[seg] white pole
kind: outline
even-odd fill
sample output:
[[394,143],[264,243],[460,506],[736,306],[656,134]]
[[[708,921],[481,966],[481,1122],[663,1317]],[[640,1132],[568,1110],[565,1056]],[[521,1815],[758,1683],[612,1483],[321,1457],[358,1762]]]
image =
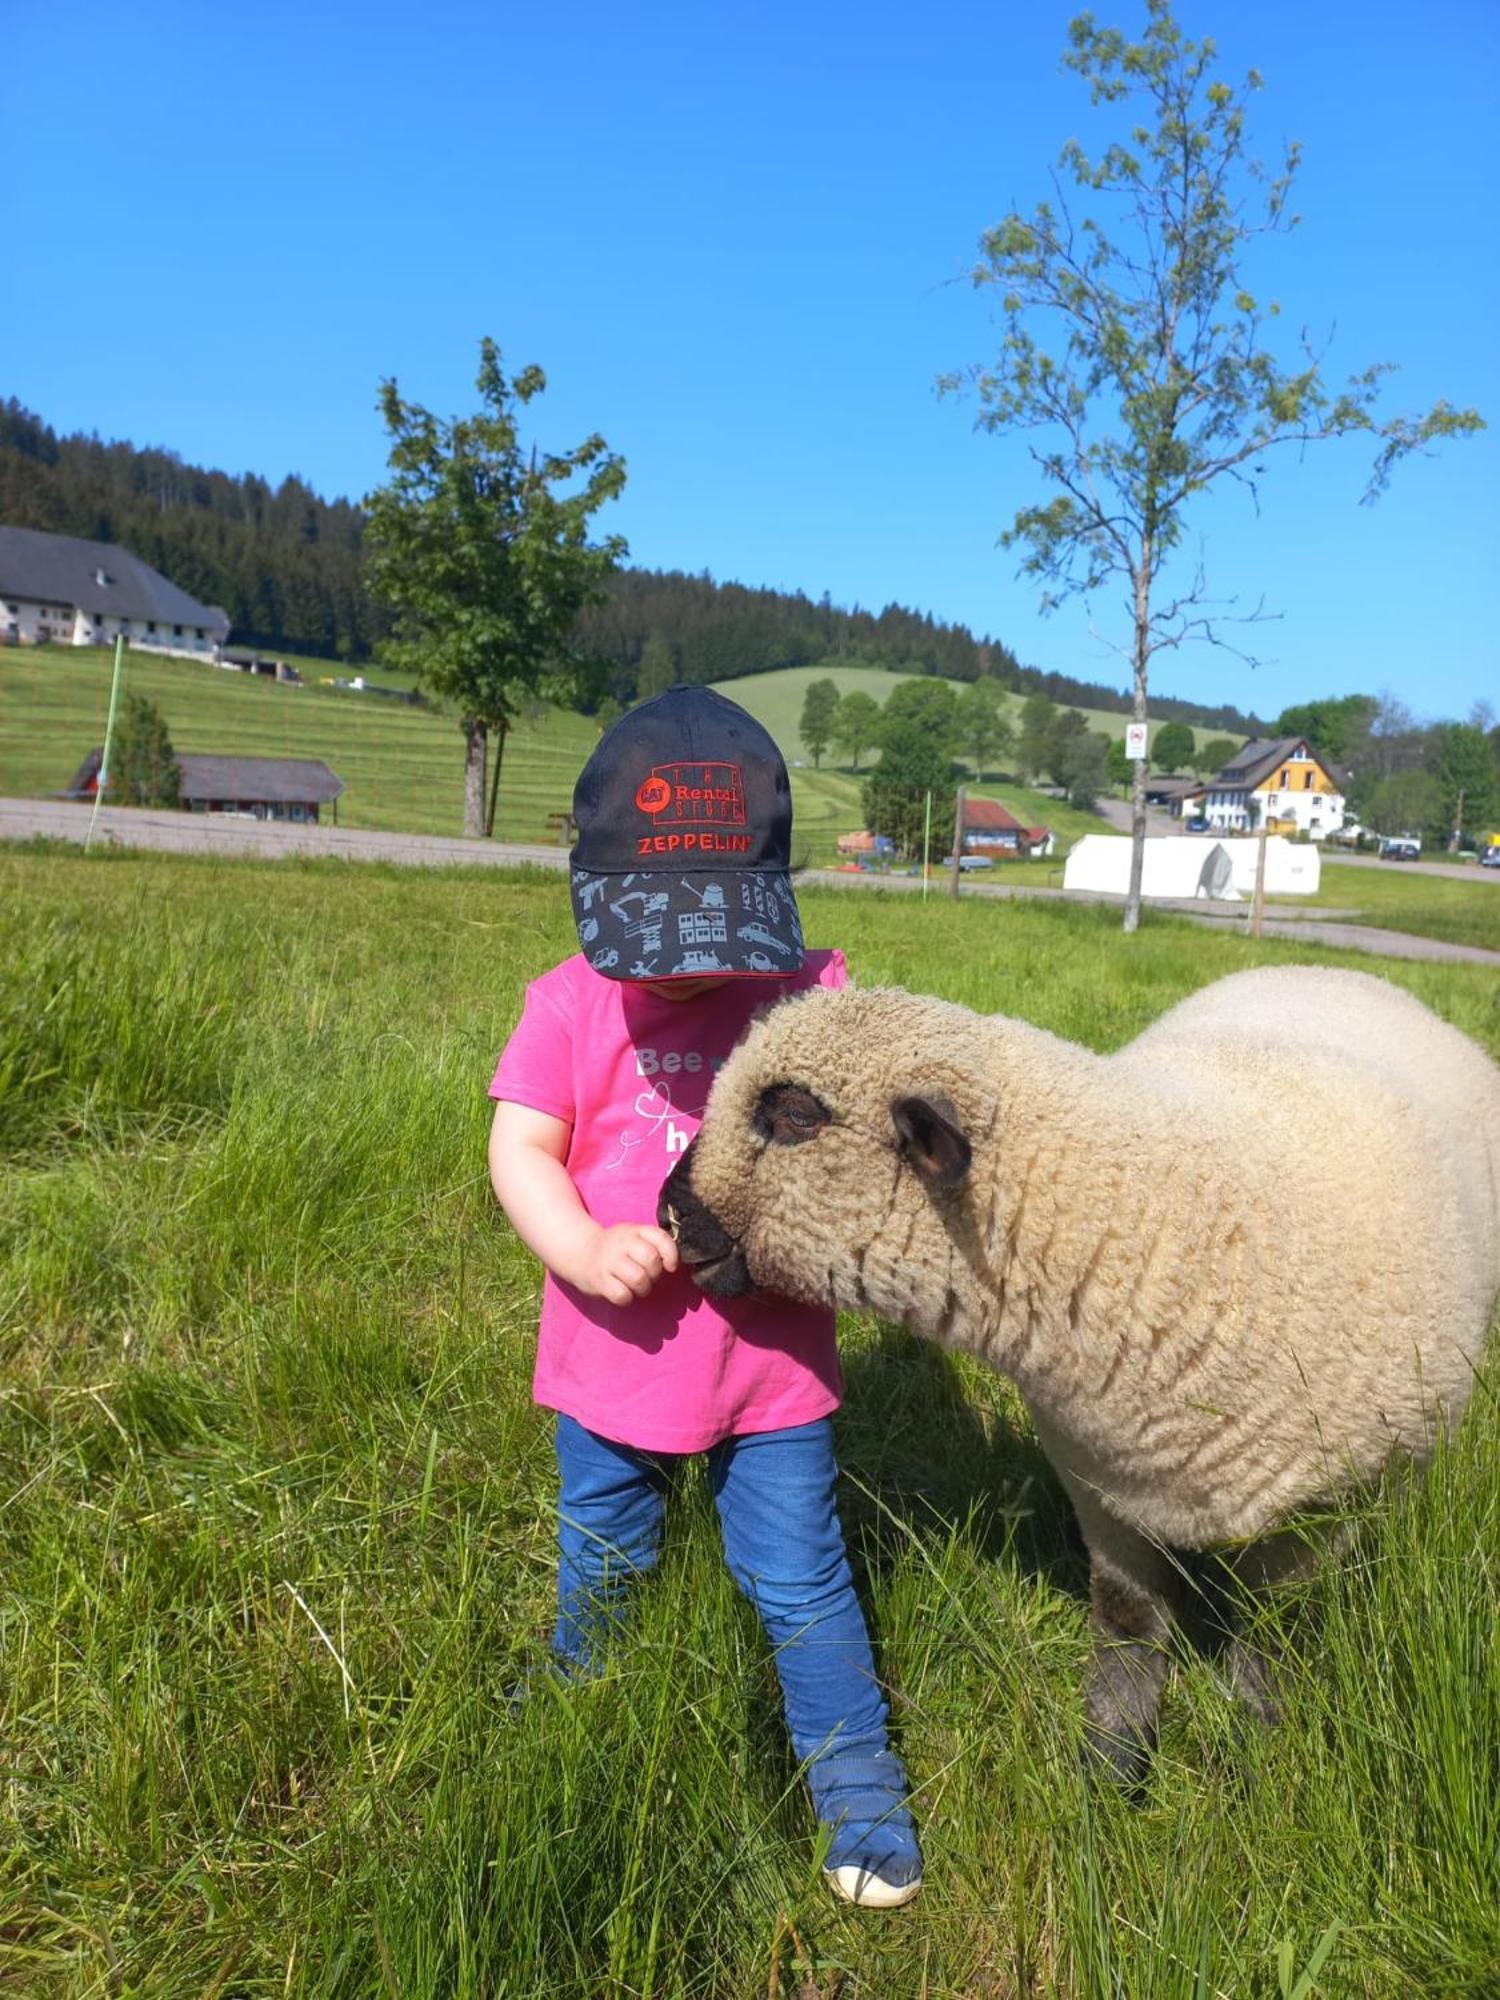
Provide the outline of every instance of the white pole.
[[101,759],[96,779],[96,794],[85,845],[86,853],[92,841],[99,809],[106,785],[112,743],[123,657],[123,634],[117,636],[111,691]]
[[930,789],[926,792],[924,822],[924,841],[922,863],[922,893],[924,902],[928,894],[930,871],[930,853],[932,794]]

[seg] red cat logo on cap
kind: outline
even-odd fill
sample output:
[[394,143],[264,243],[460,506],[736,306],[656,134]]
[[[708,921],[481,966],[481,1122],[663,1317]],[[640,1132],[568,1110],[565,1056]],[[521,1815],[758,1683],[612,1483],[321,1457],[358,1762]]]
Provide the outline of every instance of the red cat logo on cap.
[[668,780],[656,771],[640,785],[635,795],[635,803],[640,811],[653,815],[663,812],[672,802],[672,787]]
[[635,793],[635,805],[662,824],[745,825],[746,803],[743,775],[739,765],[725,762],[678,762],[655,767]]

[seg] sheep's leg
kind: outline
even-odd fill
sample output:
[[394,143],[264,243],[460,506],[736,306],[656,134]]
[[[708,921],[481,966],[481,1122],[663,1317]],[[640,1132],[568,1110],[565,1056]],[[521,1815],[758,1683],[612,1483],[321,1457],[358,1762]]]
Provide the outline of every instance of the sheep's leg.
[[1172,1554],[1108,1514],[1090,1494],[1068,1482],[1090,1554],[1093,1651],[1086,1694],[1086,1739],[1092,1756],[1111,1779],[1125,1786],[1139,1786],[1148,1774],[1156,1743],[1159,1705],[1169,1666],[1179,1578]]
[[1278,1588],[1315,1568],[1327,1549],[1327,1542],[1303,1530],[1283,1530],[1240,1548],[1225,1560],[1232,1593],[1227,1609],[1224,1662],[1232,1692],[1244,1710],[1258,1722],[1272,1728],[1281,1720],[1280,1705],[1273,1687],[1280,1652],[1253,1635],[1255,1618]]

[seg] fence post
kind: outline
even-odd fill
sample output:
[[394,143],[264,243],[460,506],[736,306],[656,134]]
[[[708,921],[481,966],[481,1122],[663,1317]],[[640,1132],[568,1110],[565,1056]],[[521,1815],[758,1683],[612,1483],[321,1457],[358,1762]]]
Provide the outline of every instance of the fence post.
[[956,797],[954,841],[954,849],[951,870],[951,895],[956,900],[960,896],[961,861],[965,815],[966,787],[959,785]]
[[123,634],[117,634],[111,691],[100,763],[96,779],[96,794],[85,842],[85,853],[89,851],[101,802],[107,782],[109,761],[111,755],[118,694],[120,682],[124,645]]
[[1249,932],[1252,937],[1259,938],[1262,934],[1264,907],[1264,890],[1267,848],[1268,828],[1264,814],[1260,824],[1255,878],[1250,917]]

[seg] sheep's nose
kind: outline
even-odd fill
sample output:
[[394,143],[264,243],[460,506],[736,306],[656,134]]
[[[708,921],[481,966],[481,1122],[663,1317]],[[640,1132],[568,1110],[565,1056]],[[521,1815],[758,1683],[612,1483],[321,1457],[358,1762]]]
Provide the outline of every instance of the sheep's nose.
[[682,1262],[702,1289],[720,1296],[736,1296],[753,1288],[742,1249],[693,1189],[691,1179],[695,1141],[684,1153],[664,1183],[658,1200],[657,1219],[660,1226],[670,1232],[679,1247]]
[[663,1185],[659,1195],[657,1218],[659,1226],[669,1231],[679,1244],[698,1216],[707,1217],[708,1212],[691,1187],[691,1175],[696,1140],[694,1140],[676,1163]]

